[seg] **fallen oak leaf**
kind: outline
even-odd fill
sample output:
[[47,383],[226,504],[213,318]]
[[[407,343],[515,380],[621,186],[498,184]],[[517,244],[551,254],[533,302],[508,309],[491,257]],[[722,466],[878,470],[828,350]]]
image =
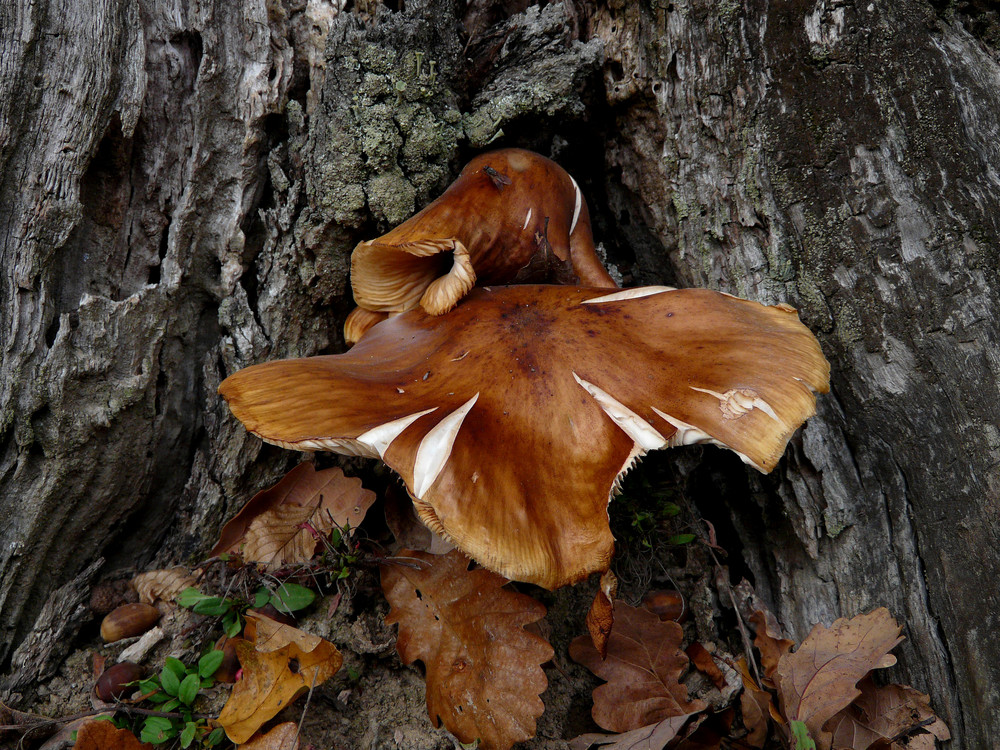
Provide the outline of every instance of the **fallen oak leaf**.
[[245,639],[232,639],[242,670],[242,678],[238,680],[217,721],[225,730],[228,737],[236,744],[244,743],[264,724],[290,703],[299,693],[318,686],[334,675],[344,660],[333,644],[319,637],[248,611],[246,618]]
[[698,712],[669,717],[657,723],[613,735],[590,733],[578,736],[570,744],[571,750],[586,750],[592,747],[600,747],[604,750],[662,750],[671,740],[675,739],[686,724]]
[[[893,684],[877,687],[869,676],[857,685],[862,694],[855,702],[832,718],[824,728],[832,734],[833,749],[865,750],[876,745],[891,750],[933,750],[937,740],[950,740],[950,733],[946,725],[931,709],[929,697],[910,687]],[[909,738],[905,745],[894,740],[903,737]]]
[[248,742],[239,746],[239,750],[298,750],[299,745],[298,738],[298,725],[294,722],[284,722],[277,725],[265,734],[254,735]]
[[289,563],[309,561],[316,550],[319,541],[314,534],[327,535],[336,527],[358,527],[375,498],[375,494],[363,488],[360,479],[346,476],[338,467],[317,471],[312,462],[304,462],[290,471],[275,485],[256,494],[222,530],[219,541],[210,553],[214,556],[242,551],[244,559],[266,563],[273,569]]
[[392,608],[385,623],[398,625],[397,650],[405,665],[420,659],[426,668],[426,702],[432,725],[443,725],[464,744],[479,739],[482,750],[505,749],[535,734],[535,721],[545,709],[539,696],[548,683],[540,664],[552,659],[553,649],[540,637],[526,631],[524,626],[542,619],[546,609],[532,598],[501,588],[508,582],[503,577],[484,569],[469,570],[470,559],[456,550],[442,556],[407,550],[398,554],[426,563],[420,567],[393,565],[382,568],[382,588]]
[[91,720],[81,726],[78,730],[76,740],[72,750],[152,750],[153,745],[149,743],[142,743],[130,730],[117,728],[110,720]]
[[832,736],[822,729],[827,721],[854,701],[862,693],[856,686],[872,669],[890,666],[896,661],[888,652],[902,640],[901,628],[884,607],[851,619],[839,618],[828,628],[817,624],[796,651],[782,655],[774,672],[782,711],[789,721],[803,721],[820,750],[831,748]]
[[687,689],[678,679],[688,666],[688,658],[681,649],[683,630],[675,621],[661,622],[657,615],[643,608],[634,608],[619,600],[614,605],[615,626],[608,641],[607,659],[602,660],[588,635],[577,637],[570,645],[570,657],[607,682],[594,690],[592,715],[597,725],[615,732],[625,732],[659,722],[669,717],[695,713],[704,709],[706,704],[699,700],[690,701]]

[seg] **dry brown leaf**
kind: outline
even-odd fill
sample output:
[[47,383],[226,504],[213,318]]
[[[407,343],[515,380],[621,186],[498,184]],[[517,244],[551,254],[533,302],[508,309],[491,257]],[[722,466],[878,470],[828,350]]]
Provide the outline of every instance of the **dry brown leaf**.
[[678,679],[688,666],[688,658],[680,648],[683,638],[683,629],[675,622],[661,622],[655,614],[645,609],[631,607],[619,600],[614,605],[615,626],[608,641],[607,658],[603,661],[588,636],[577,637],[570,645],[570,657],[608,682],[594,690],[593,719],[603,728],[616,732],[626,732],[659,722],[669,717],[690,714],[704,709],[705,705],[699,700],[689,701],[687,689]]
[[239,746],[239,750],[298,750],[299,745],[298,738],[298,725],[294,722],[285,722],[275,726],[268,732],[262,735],[258,734],[254,736],[246,743]]
[[717,689],[722,690],[726,687],[727,683],[725,676],[716,664],[713,656],[700,642],[693,642],[684,650],[694,667],[710,678]]
[[346,477],[339,467],[316,471],[313,463],[306,462],[294,468],[276,485],[255,495],[223,529],[218,544],[211,550],[212,555],[242,551],[245,560],[267,563],[271,569],[286,564],[308,561],[315,553],[318,542],[311,530],[303,527],[306,522],[321,535],[329,534],[335,526],[356,528],[375,499],[374,493],[363,488],[359,479]]
[[389,624],[399,623],[397,650],[406,665],[420,659],[425,666],[427,706],[432,724],[436,727],[441,723],[465,744],[480,738],[482,750],[505,749],[534,735],[535,721],[545,708],[539,696],[548,684],[540,664],[550,660],[554,651],[543,639],[526,631],[523,626],[543,618],[546,609],[532,598],[502,588],[507,580],[485,569],[468,570],[469,559],[456,550],[442,556],[407,550],[398,554],[427,563],[424,567],[388,566],[382,569],[382,587],[392,608],[385,621]]
[[186,567],[177,566],[172,568],[147,572],[136,575],[132,580],[132,584],[138,593],[140,602],[153,605],[159,600],[167,602],[173,602],[178,594],[183,590],[197,585],[197,580]]
[[149,743],[143,743],[130,731],[126,729],[119,729],[110,721],[101,720],[87,722],[78,730],[76,742],[73,746],[73,750],[152,750],[153,745]]
[[876,686],[870,677],[858,684],[862,694],[853,704],[833,717],[824,727],[832,734],[832,747],[836,750],[865,750],[878,742],[904,736],[908,738],[907,744],[895,742],[886,746],[894,750],[932,750],[937,746],[935,739],[943,741],[950,738],[950,733],[943,721],[936,716],[930,706],[929,697],[910,687],[893,684],[882,687]]
[[852,703],[861,694],[856,686],[871,670],[892,665],[896,659],[887,653],[901,641],[901,628],[884,607],[851,619],[839,618],[828,628],[817,624],[796,651],[782,656],[774,673],[782,711],[789,721],[798,720],[805,723],[820,750],[831,747],[831,735],[822,729],[829,719]]
[[737,663],[744,687],[744,691],[741,695],[741,708],[743,716],[743,721],[748,733],[744,741],[753,747],[762,748],[766,740],[768,727],[767,720],[768,716],[775,712],[771,694],[759,686],[750,674],[746,659],[742,656]]
[[683,595],[676,590],[669,589],[665,590],[655,590],[647,592],[642,603],[645,608],[656,614],[662,620],[670,620],[682,623],[686,621],[688,613],[686,609]]
[[608,640],[613,627],[614,621],[613,603],[618,590],[618,580],[610,569],[602,574],[598,591],[586,616],[586,624],[593,643],[602,659],[606,658]]
[[668,742],[676,738],[693,713],[669,717],[657,723],[622,733],[611,735],[596,733],[589,733],[575,738],[570,744],[571,750],[586,750],[591,747],[601,747],[605,750],[662,750]]
[[750,620],[754,625],[756,633],[754,643],[761,655],[761,665],[764,670],[764,677],[766,681],[771,679],[781,657],[790,652],[794,645],[794,641],[780,636],[781,629],[774,617],[768,610],[758,609],[751,615]]
[[331,677],[340,669],[343,659],[333,644],[321,638],[263,616],[248,612],[246,616],[247,624],[244,633],[247,639],[232,639],[243,671],[242,677],[236,684],[218,719],[218,723],[223,726],[230,740],[238,744],[245,742],[264,724],[290,703],[299,693],[318,686]]

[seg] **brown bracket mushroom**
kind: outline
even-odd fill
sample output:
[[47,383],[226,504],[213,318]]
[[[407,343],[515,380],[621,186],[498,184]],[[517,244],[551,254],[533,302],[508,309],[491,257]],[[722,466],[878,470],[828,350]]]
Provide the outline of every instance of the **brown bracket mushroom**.
[[434,316],[450,311],[475,284],[529,283],[550,282],[612,288],[618,287],[599,261],[594,246],[587,206],[574,179],[554,162],[535,153],[519,149],[505,149],[481,155],[471,161],[445,193],[407,221],[381,237],[358,244],[352,255],[351,281],[357,307],[345,322],[345,337],[350,344],[360,339],[366,330],[389,314],[421,307]]
[[267,441],[284,447],[379,457],[402,477],[423,522],[481,563],[511,578],[554,588],[608,568],[614,548],[606,511],[610,495],[621,476],[648,450],[706,441],[735,450],[745,462],[766,473],[776,465],[792,433],[815,409],[814,392],[828,390],[829,367],[816,340],[788,305],[768,306],[706,290],[651,287],[618,291],[561,286],[515,286],[473,290],[455,311],[439,318],[415,309],[375,327],[347,354],[270,362],[245,369],[225,379],[219,390],[247,429]]

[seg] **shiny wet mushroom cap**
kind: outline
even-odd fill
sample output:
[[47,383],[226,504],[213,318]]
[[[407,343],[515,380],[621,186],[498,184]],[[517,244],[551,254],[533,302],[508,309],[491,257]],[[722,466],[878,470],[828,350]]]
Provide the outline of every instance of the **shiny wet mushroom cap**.
[[613,288],[617,286],[597,258],[586,203],[575,180],[554,162],[538,154],[520,149],[506,149],[484,154],[471,161],[444,194],[413,217],[381,237],[358,244],[352,255],[351,281],[357,308],[345,323],[345,336],[349,342],[357,341],[370,326],[387,315],[420,307],[434,315],[449,312],[474,285],[551,282]]
[[707,441],[736,451],[745,462],[764,472],[773,469],[794,430],[815,411],[815,392],[828,390],[829,367],[814,337],[787,305],[769,306],[706,290],[653,287],[616,291],[558,286],[516,286],[475,290],[450,314],[437,317],[417,309],[377,325],[347,354],[270,362],[245,369],[227,378],[219,390],[249,431],[281,447],[379,457],[402,477],[423,522],[482,564],[511,578],[554,588],[608,568],[613,550],[606,505],[621,476],[648,450]]

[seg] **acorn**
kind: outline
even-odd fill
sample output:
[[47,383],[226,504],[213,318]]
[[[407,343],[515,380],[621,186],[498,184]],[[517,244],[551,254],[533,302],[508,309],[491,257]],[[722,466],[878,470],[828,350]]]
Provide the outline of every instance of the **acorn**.
[[112,702],[130,697],[138,690],[138,685],[129,683],[135,683],[143,678],[146,670],[142,666],[129,662],[121,662],[105,670],[98,679],[94,689],[99,699],[105,702]]
[[124,604],[110,612],[103,620],[101,626],[101,635],[105,642],[110,643],[129,637],[140,635],[153,627],[161,617],[160,612],[152,605],[141,603]]

